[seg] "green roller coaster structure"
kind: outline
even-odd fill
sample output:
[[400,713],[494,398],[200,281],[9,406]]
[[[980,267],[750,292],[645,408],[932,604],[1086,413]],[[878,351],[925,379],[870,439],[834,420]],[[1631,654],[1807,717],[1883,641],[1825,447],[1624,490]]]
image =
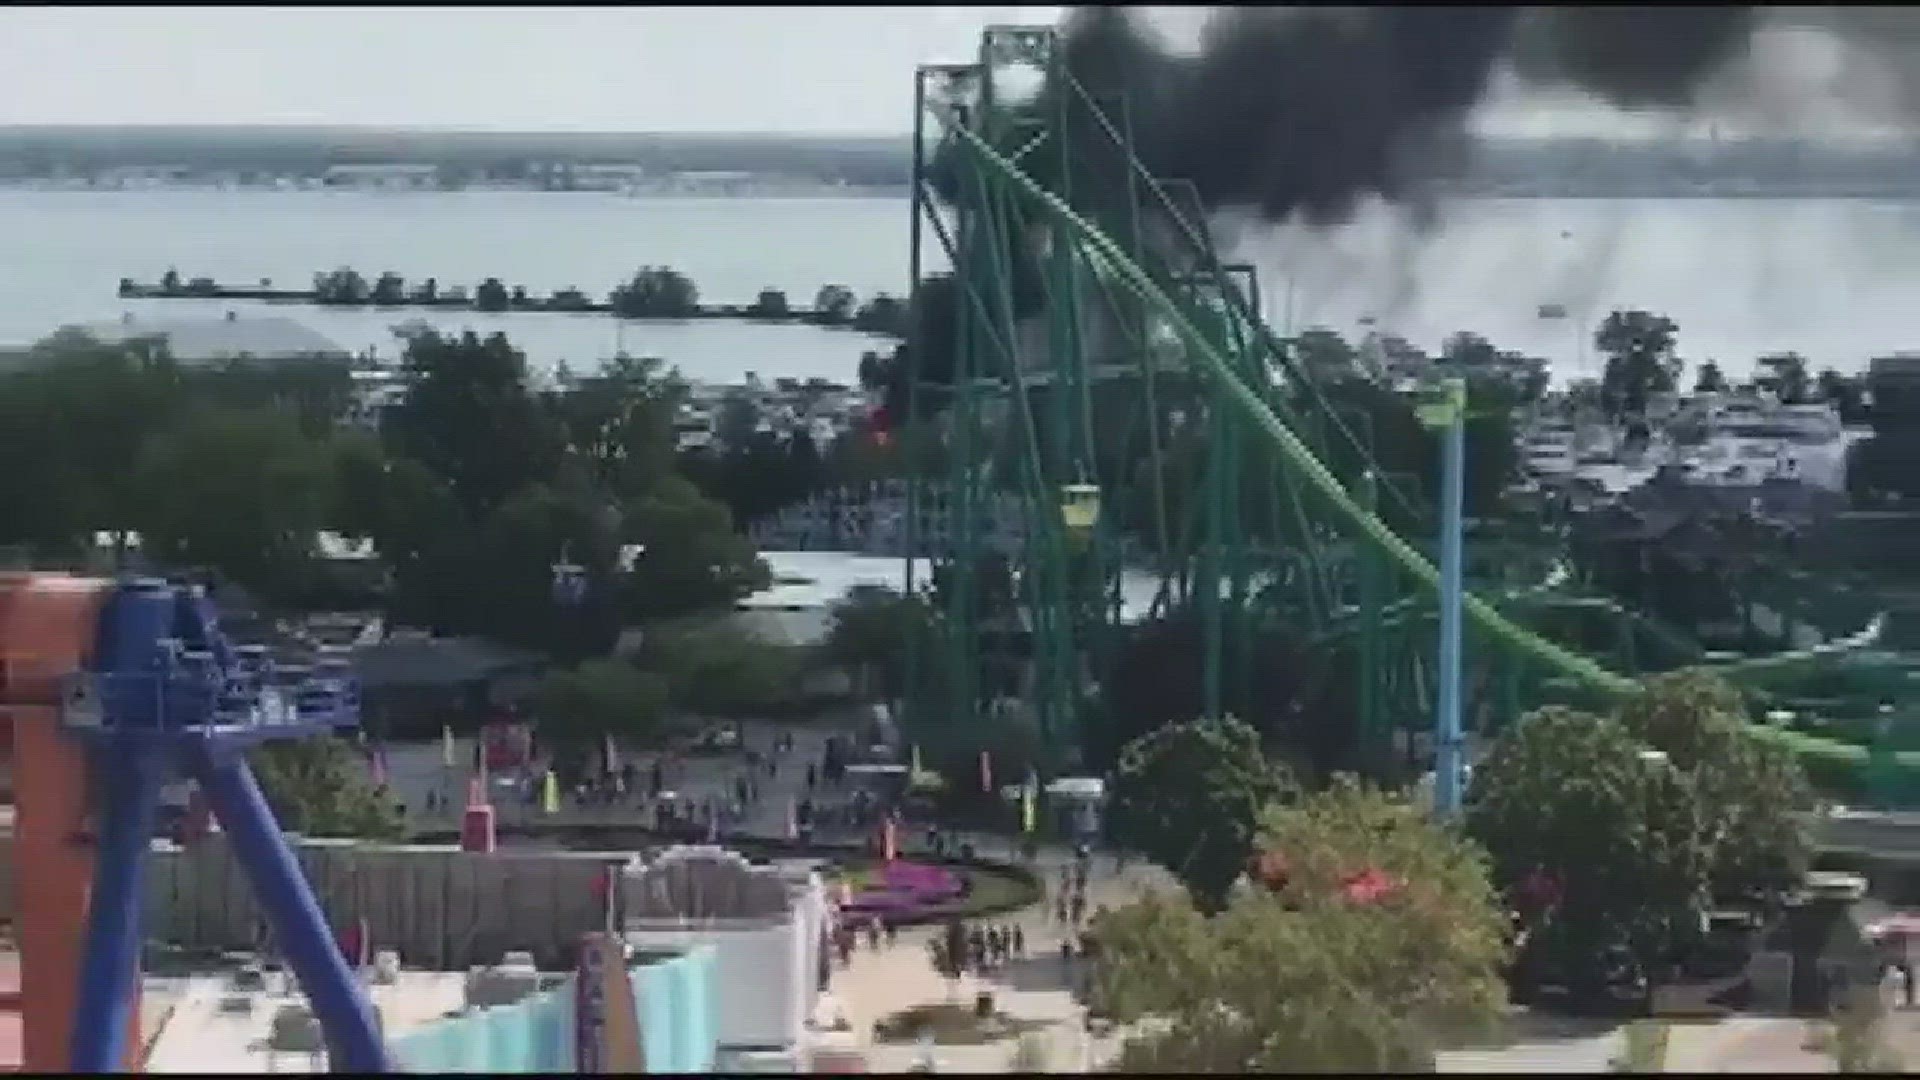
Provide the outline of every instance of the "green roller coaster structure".
[[[989,27],[974,63],[924,66],[917,72],[910,268],[916,291],[906,374],[907,411],[938,431],[941,466],[912,468],[905,513],[908,591],[933,584],[939,627],[905,702],[910,727],[964,730],[997,709],[1019,710],[1037,731],[1049,768],[1075,768],[1082,727],[1103,722],[1107,686],[1132,620],[1177,612],[1197,629],[1204,715],[1237,712],[1263,662],[1254,645],[1272,627],[1347,654],[1357,681],[1358,743],[1372,757],[1388,754],[1394,729],[1424,733],[1433,717],[1436,570],[1427,552],[1434,523],[1416,478],[1381,471],[1365,423],[1261,321],[1256,271],[1220,260],[1191,186],[1150,175],[1133,154],[1125,97],[1089,92],[1068,68],[1060,40],[1050,28]],[[1920,749],[1901,749],[1887,733],[1917,677],[1902,658],[1877,648],[1877,618],[1842,641],[1759,656],[1718,657],[1609,600],[1580,595],[1555,529],[1542,524],[1469,543],[1465,684],[1467,730],[1485,734],[1541,703],[1598,705],[1638,691],[1636,673],[1701,663],[1755,691],[1760,731],[1798,753],[1823,786],[1891,805],[1920,795]],[[1875,735],[1847,740],[1777,722],[1791,710],[1874,727]],[[1595,619],[1611,627],[1610,646],[1554,640]],[[930,281],[952,291],[949,315],[933,316]],[[934,582],[916,581],[917,555],[932,560]],[[928,277],[940,255],[948,277]]]

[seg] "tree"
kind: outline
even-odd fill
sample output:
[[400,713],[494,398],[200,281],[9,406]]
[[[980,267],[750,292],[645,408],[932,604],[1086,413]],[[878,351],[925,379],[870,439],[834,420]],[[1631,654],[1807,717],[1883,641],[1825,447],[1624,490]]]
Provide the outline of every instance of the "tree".
[[608,735],[623,743],[654,744],[664,732],[668,692],[665,680],[622,659],[588,660],[570,669],[552,672],[543,680],[538,697],[539,735],[543,742],[577,758],[589,754]]
[[299,429],[311,439],[324,439],[334,434],[355,400],[356,388],[351,365],[346,360],[309,356],[294,364],[233,358],[210,367],[183,369],[179,374],[181,396],[199,407],[246,410],[266,409],[296,415]]
[[[1356,680],[1349,664],[1332,649],[1314,647],[1284,625],[1242,630],[1249,637],[1244,655],[1260,658],[1244,679],[1222,680],[1223,708],[1228,714],[1248,718],[1269,750],[1285,754],[1292,762],[1317,774],[1357,767],[1359,713],[1353,690]],[[1087,759],[1098,768],[1116,763],[1128,743],[1159,728],[1203,713],[1205,633],[1201,619],[1192,608],[1179,608],[1129,627],[1110,674],[1103,683],[1104,721],[1087,732]]]
[[728,717],[764,715],[794,700],[800,668],[798,656],[793,648],[756,641],[732,626],[723,624],[697,628],[663,629],[653,633],[641,659],[663,678],[675,707],[700,715]]
[[1554,982],[1585,993],[1640,977],[1655,982],[1678,950],[1697,936],[1708,902],[1712,853],[1697,791],[1685,771],[1651,752],[1617,721],[1553,706],[1530,714],[1503,733],[1476,770],[1468,804],[1467,829],[1492,855],[1496,879],[1522,918],[1521,983]]
[[873,351],[862,351],[857,369],[857,380],[862,389],[871,391],[883,388],[891,376],[888,359]]
[[498,277],[488,277],[476,287],[474,298],[475,310],[493,313],[507,311],[510,305],[510,294],[503,282]]
[[790,310],[786,294],[778,289],[768,287],[760,291],[751,309],[752,313],[763,318],[776,318],[786,316]]
[[904,337],[907,331],[907,305],[901,300],[884,293],[879,293],[859,307],[851,322],[856,328],[870,333],[887,334]]
[[1164,726],[1130,743],[1121,754],[1114,782],[1108,818],[1110,833],[1127,847],[1168,868],[1184,884],[1202,911],[1222,910],[1230,888],[1245,866],[1260,811],[1289,794],[1293,781],[1283,768],[1265,758],[1257,731],[1236,719],[1196,719]]
[[552,310],[579,312],[590,311],[593,303],[586,294],[577,288],[569,286],[554,292],[547,303]]
[[455,338],[428,331],[409,338],[403,364],[410,381],[406,396],[382,425],[383,436],[397,453],[415,459],[448,484],[466,512],[478,516],[492,511],[524,485],[554,474],[563,447],[562,434],[529,389],[525,356],[497,332],[483,339],[469,331]]
[[663,478],[643,496],[626,505],[622,529],[626,543],[639,545],[640,551],[622,585],[626,596],[621,609],[637,619],[667,619],[693,614],[718,606],[724,607],[771,584],[770,572],[746,539],[735,532],[726,509],[703,496],[689,481],[676,475]]
[[645,266],[636,271],[628,283],[615,289],[609,296],[615,315],[628,318],[687,318],[699,312],[699,293],[696,285],[683,274],[664,266]]
[[854,670],[859,693],[891,697],[904,693],[908,654],[918,645],[924,654],[931,642],[935,615],[923,598],[904,596],[894,590],[878,587],[860,587],[832,608],[830,626],[822,648],[827,657]]
[[744,450],[759,432],[763,418],[759,407],[751,393],[743,388],[735,387],[729,389],[722,401],[714,425],[714,435],[726,451]]
[[1451,336],[1443,343],[1439,361],[1462,372],[1477,368],[1491,368],[1498,360],[1497,350],[1486,338],[1468,331],[1460,331]]
[[146,497],[139,501],[136,518],[145,553],[165,565],[216,567],[250,588],[283,597],[314,557],[314,537],[324,523],[331,503],[332,462],[327,447],[306,438],[273,412],[235,411],[194,417],[150,441],[133,466]]
[[309,837],[331,837],[393,840],[405,835],[401,810],[384,788],[373,785],[364,753],[342,740],[330,737],[269,744],[253,752],[250,759],[258,781],[282,829]]
[[858,301],[854,293],[844,285],[829,284],[821,287],[815,297],[812,310],[815,321],[825,325],[845,325],[853,319]]
[[1436,1048],[1491,1032],[1504,1006],[1505,925],[1482,852],[1405,802],[1345,780],[1293,806],[1266,811],[1259,842],[1262,886],[1240,891],[1225,912],[1208,920],[1189,903],[1158,897],[1096,916],[1089,933],[1096,945],[1095,1005],[1125,1024],[1140,1020],[1122,1053],[1121,1071],[1250,1072],[1291,1071],[1342,1072],[1431,1071]]
[[1810,864],[1811,842],[1799,815],[1814,803],[1805,772],[1789,751],[1759,738],[1746,723],[1747,709],[1738,690],[1704,671],[1684,670],[1648,678],[1642,693],[1621,706],[1618,716],[1625,728],[1644,743],[1666,753],[1674,766],[1687,774],[1702,803],[1710,830],[1711,862],[1709,871],[1712,893],[1718,902],[1748,904],[1772,912],[1801,881]]
[[1861,380],[1845,376],[1830,367],[1821,370],[1816,380],[1817,399],[1832,404],[1843,422],[1856,422],[1860,419],[1861,405]]
[[1684,364],[1675,353],[1678,326],[1672,319],[1640,310],[1617,310],[1608,315],[1594,336],[1595,349],[1606,359],[1601,388],[1608,413],[1616,418],[1643,415],[1650,395],[1672,391],[1677,384]]
[[372,288],[369,297],[372,303],[384,306],[396,306],[405,302],[406,298],[405,280],[402,276],[391,271],[382,273]]
[[[163,349],[151,350],[139,343],[103,344],[81,335],[58,335],[32,348],[22,367],[7,377],[6,396],[18,395],[23,412],[15,415],[27,434],[45,439],[21,458],[10,459],[13,470],[43,469],[47,477],[60,477],[63,488],[45,508],[53,512],[50,520],[73,527],[90,549],[95,531],[109,532],[120,542],[137,526],[137,510],[150,495],[132,467],[153,439],[176,423],[187,406],[182,372]],[[31,518],[40,514],[30,503],[7,512]]]
[[1762,356],[1756,363],[1755,384],[1763,390],[1771,392],[1784,404],[1803,403],[1809,396],[1811,382],[1805,358],[1793,351]]
[[369,298],[370,290],[367,282],[357,271],[349,267],[341,267],[332,271],[316,273],[314,279],[315,299],[317,303],[335,305],[352,305],[365,303]]
[[1716,361],[1708,360],[1699,367],[1696,376],[1696,383],[1694,389],[1695,393],[1713,393],[1724,392],[1728,387],[1727,381]]
[[1296,362],[1317,378],[1347,378],[1360,372],[1359,354],[1337,332],[1319,328],[1312,328],[1304,331],[1287,343]]
[[590,464],[595,481],[622,500],[641,496],[658,478],[673,471],[675,451],[674,420],[677,406],[686,388],[675,373],[664,370],[660,359],[619,356],[605,364],[596,374],[572,380],[566,392],[556,396],[552,403],[563,425],[570,450]]
[[181,276],[177,270],[170,267],[163,275],[159,284],[160,289],[163,295],[172,296],[177,295],[181,292],[182,286]]

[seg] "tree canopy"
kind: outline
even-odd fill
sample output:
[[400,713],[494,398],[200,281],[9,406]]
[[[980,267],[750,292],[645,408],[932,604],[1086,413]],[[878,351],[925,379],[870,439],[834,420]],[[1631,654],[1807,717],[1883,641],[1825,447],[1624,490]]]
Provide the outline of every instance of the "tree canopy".
[[269,744],[251,754],[251,763],[260,786],[282,829],[311,837],[396,839],[405,833],[399,807],[385,790],[373,785],[364,754],[338,737]]
[[1502,969],[1507,957],[1504,918],[1481,851],[1405,802],[1347,780],[1286,807],[1270,807],[1262,816],[1253,887],[1238,892],[1222,913],[1209,919],[1183,897],[1153,896],[1127,907],[1096,914],[1090,933],[1097,946],[1094,1004],[1123,1023],[1152,1018],[1134,1029],[1123,1051],[1120,1071],[1223,1072],[1313,1071],[1322,1072],[1431,1071],[1437,1048],[1491,1032],[1505,1003]]
[[[524,356],[503,337],[423,333],[406,343],[407,394],[385,418],[378,436],[338,424],[352,385],[343,364],[182,366],[158,349],[53,338],[0,376],[0,442],[14,464],[0,486],[10,511],[0,523],[0,543],[26,546],[40,565],[84,564],[95,533],[141,538],[145,556],[163,569],[214,569],[268,601],[297,602],[313,585],[316,534],[324,530],[371,539],[391,582],[379,601],[392,622],[496,638],[577,659],[607,651],[621,625],[720,607],[766,583],[768,573],[727,513],[679,474],[671,421],[680,383],[656,362],[624,358],[551,392],[533,388]],[[554,566],[580,566],[590,587],[577,605],[558,602]]]
[[1246,866],[1261,812],[1293,791],[1293,780],[1285,769],[1265,756],[1258,731],[1233,718],[1207,718],[1167,724],[1130,743],[1121,753],[1107,813],[1109,831],[1119,842],[1167,868],[1185,885],[1202,911],[1217,911],[1224,907],[1229,890]]
[[1523,981],[1554,981],[1588,991],[1636,975],[1655,980],[1700,937],[1705,913],[1714,902],[1774,910],[1809,865],[1809,841],[1794,814],[1811,803],[1808,785],[1795,760],[1749,731],[1739,693],[1707,674],[1688,671],[1659,676],[1609,718],[1554,707],[1531,714],[1501,736],[1474,774],[1467,819],[1469,832],[1492,852],[1496,873],[1524,922]]
[[664,730],[669,692],[664,678],[642,670],[623,658],[587,660],[572,668],[549,673],[541,686],[538,702],[539,729],[542,742],[574,757],[596,748],[607,735],[626,743],[645,743],[657,739]]
[[1678,325],[1668,317],[1637,309],[1611,311],[1594,334],[1594,349],[1605,358],[1601,391],[1607,411],[1616,418],[1643,415],[1651,395],[1675,390],[1684,366],[1676,351]]
[[1710,857],[1697,794],[1684,773],[1654,757],[1616,721],[1556,707],[1529,714],[1502,736],[1474,772],[1467,829],[1493,856],[1496,880],[1508,889],[1524,925],[1523,967],[1530,978],[1593,991],[1635,975],[1654,976],[1706,911]]

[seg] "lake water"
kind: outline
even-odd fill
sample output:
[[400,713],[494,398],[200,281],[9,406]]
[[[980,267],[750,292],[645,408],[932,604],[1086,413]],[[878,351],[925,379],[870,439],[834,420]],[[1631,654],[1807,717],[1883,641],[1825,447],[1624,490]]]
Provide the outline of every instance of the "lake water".
[[[1743,372],[1760,352],[1797,349],[1818,365],[1857,370],[1873,355],[1920,347],[1920,203],[1834,200],[1539,200],[1466,200],[1444,207],[1438,229],[1423,238],[1379,213],[1326,236],[1265,228],[1240,231],[1236,248],[1260,268],[1263,305],[1276,328],[1320,325],[1355,334],[1364,319],[1430,349],[1461,328],[1554,361],[1558,372],[1592,369],[1584,342],[1606,310],[1635,305],[1670,314],[1680,324],[1683,355]],[[220,303],[118,300],[119,277],[156,280],[169,266],[224,282],[305,286],[315,271],[345,265],[470,286],[490,274],[540,293],[571,285],[601,295],[642,264],[668,264],[692,276],[708,301],[745,302],[770,285],[803,304],[823,282],[844,283],[863,295],[906,288],[908,215],[904,198],[707,199],[522,192],[403,193],[219,191],[64,192],[0,190],[0,344],[33,340],[66,323],[111,320],[128,311],[163,317],[223,311]],[[850,379],[868,339],[851,333],[740,323],[622,323],[604,316],[439,314],[447,329],[504,330],[541,367],[562,359],[582,368],[619,350],[664,357],[694,379],[735,379],[745,372]],[[280,309],[350,348],[394,351],[387,327],[422,313]],[[1536,311],[1547,304],[1565,307],[1567,319],[1541,320]]]

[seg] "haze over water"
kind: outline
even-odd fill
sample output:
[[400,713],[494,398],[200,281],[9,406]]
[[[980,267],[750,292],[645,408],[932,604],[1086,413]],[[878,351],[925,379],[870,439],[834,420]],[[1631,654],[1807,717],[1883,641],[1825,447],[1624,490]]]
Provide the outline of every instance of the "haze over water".
[[[1792,348],[1820,367],[1859,370],[1872,356],[1920,347],[1920,203],[1797,199],[1563,200],[1461,200],[1443,206],[1437,230],[1423,239],[1382,212],[1328,235],[1254,228],[1235,235],[1235,248],[1259,265],[1266,311],[1276,330],[1320,325],[1359,337],[1364,318],[1431,351],[1454,330],[1473,330],[1503,347],[1547,357],[1562,376],[1592,370],[1590,331],[1609,309],[1636,306],[1667,313],[1679,322],[1682,355],[1744,373],[1759,354]],[[642,264],[667,264],[692,276],[709,302],[749,302],[762,287],[775,286],[803,305],[823,283],[844,283],[862,295],[906,291],[908,210],[904,197],[773,199],[630,198],[586,193],[489,192],[401,193],[172,190],[75,192],[0,190],[0,345],[35,340],[65,323],[115,320],[128,311],[155,317],[216,316],[231,305],[192,301],[123,302],[114,295],[120,276],[154,282],[168,268],[238,286],[269,278],[281,287],[306,287],[315,271],[350,264],[371,279],[384,270],[469,287],[491,275],[542,294],[570,285],[600,296]],[[542,368],[564,359],[578,370],[624,349],[663,357],[696,379],[819,375],[849,381],[868,338],[848,333],[742,323],[619,324],[606,316],[440,313],[432,320],[450,329],[503,330]],[[351,348],[394,353],[388,327],[425,313],[400,310],[326,310],[302,306],[277,309]],[[1562,305],[1568,319],[1540,320],[1541,305]]]

